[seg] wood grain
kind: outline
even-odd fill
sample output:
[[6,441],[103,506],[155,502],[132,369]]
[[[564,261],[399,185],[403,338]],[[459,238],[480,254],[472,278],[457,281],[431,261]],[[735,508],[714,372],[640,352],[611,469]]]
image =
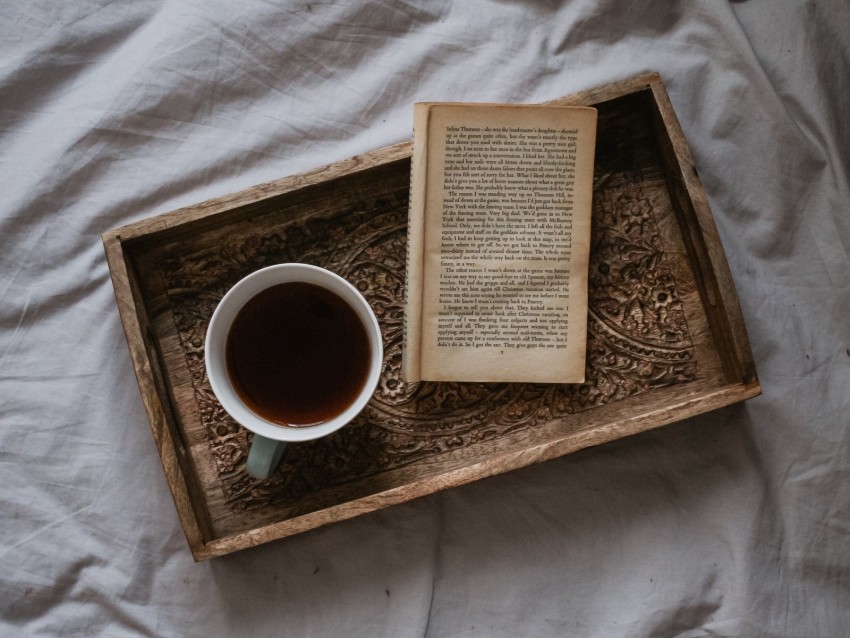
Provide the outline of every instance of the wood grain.
[[[207,559],[654,428],[755,396],[760,390],[739,304],[714,221],[686,143],[659,75],[648,74],[552,101],[556,103],[596,105],[599,110],[591,256],[587,383],[575,385],[404,383],[399,375],[410,143],[403,143],[109,231],[103,238],[119,310],[153,434],[189,545],[196,560]],[[265,482],[253,479],[243,471],[251,436],[221,409],[206,380],[202,351],[206,325],[218,300],[233,283],[256,268],[286,261],[313,263],[336,271],[360,288],[378,315],[385,343],[385,366],[378,392],[356,422],[320,441],[289,447],[278,472]]]

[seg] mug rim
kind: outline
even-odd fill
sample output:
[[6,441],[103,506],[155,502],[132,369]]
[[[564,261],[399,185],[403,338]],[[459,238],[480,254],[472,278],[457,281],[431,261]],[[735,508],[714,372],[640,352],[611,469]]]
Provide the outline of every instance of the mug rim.
[[[354,419],[362,410],[374,394],[383,366],[383,343],[379,324],[372,308],[357,288],[341,276],[322,267],[296,262],[291,262],[264,267],[254,271],[236,282],[219,301],[208,324],[204,346],[205,368],[212,391],[225,411],[238,423],[254,433],[274,440],[288,442],[309,441],[333,433]],[[284,426],[264,418],[252,410],[241,400],[233,387],[226,370],[225,353],[226,339],[235,316],[248,301],[267,288],[287,282],[304,282],[319,285],[342,298],[357,314],[366,329],[370,346],[369,372],[362,388],[355,399],[343,412],[328,420],[314,425],[302,426]]]

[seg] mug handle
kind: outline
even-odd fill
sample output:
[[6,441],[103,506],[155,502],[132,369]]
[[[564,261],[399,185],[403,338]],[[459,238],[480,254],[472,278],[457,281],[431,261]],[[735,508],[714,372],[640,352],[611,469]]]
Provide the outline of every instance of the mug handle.
[[286,446],[286,442],[279,441],[255,434],[249,452],[248,458],[246,464],[246,470],[248,474],[257,479],[267,479],[273,473],[280,461]]

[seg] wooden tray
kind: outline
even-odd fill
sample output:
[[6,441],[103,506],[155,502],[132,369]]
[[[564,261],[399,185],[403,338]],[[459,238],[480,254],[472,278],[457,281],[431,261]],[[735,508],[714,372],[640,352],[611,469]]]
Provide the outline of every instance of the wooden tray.
[[[553,101],[565,104],[591,104],[599,107],[592,231],[587,383],[579,385],[404,383],[399,378],[410,150],[407,142],[113,230],[102,235],[117,302],[144,403],[181,522],[195,560],[204,560],[656,427],[758,395],[760,388],[734,287],[708,204],[660,76],[650,74]],[[383,375],[374,398],[355,422],[320,441],[289,446],[279,470],[267,481],[254,480],[243,471],[250,435],[224,413],[207,384],[203,356],[206,325],[219,299],[236,280],[261,267],[290,260],[316,264],[340,273],[363,291],[381,321],[386,352]]]

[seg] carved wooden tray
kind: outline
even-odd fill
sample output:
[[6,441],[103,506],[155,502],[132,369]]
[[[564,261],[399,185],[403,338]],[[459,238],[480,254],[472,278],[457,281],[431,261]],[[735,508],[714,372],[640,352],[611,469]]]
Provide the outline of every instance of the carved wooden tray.
[[[587,382],[579,385],[405,383],[399,377],[410,148],[407,142],[108,232],[103,238],[119,309],[151,427],[193,556],[201,560],[272,540],[672,422],[757,395],[760,388],[732,280],[704,192],[660,77],[650,74],[561,99],[555,103],[597,105],[599,112],[592,223]],[[250,435],[223,411],[209,388],[203,361],[205,329],[219,298],[240,278],[261,267],[294,260],[327,267],[353,282],[369,300],[381,323],[386,352],[382,377],[374,398],[355,422],[321,441],[288,446],[279,470],[269,480],[255,480],[243,471]]]

